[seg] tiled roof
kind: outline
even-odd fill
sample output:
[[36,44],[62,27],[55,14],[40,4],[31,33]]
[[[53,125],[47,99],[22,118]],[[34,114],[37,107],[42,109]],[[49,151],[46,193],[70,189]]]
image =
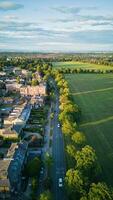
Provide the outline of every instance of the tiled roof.
[[8,159],[9,160],[5,159],[7,160],[0,160],[0,179],[6,179],[7,177],[7,171],[10,164],[10,160]]
[[20,179],[21,172],[24,162],[26,154],[28,147],[28,143],[24,141],[25,142],[22,142],[18,144],[18,148],[16,149],[14,154],[13,159],[10,164],[8,171],[9,173],[8,172],[9,176],[8,174],[10,180],[12,183],[17,182],[18,182],[19,177]]

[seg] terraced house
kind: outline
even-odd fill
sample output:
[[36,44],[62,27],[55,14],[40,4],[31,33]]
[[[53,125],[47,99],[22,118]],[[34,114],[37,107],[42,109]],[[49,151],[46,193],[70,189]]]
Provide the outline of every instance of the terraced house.
[[20,90],[20,94],[23,96],[45,96],[46,95],[46,91],[47,87],[46,88],[46,83],[41,83],[37,86],[29,86],[21,87]]
[[24,169],[24,167],[27,161],[28,153],[28,143],[24,141],[17,144],[12,144],[9,150],[5,159],[1,160],[0,161],[0,199],[4,198],[6,199],[10,196],[12,192],[14,193],[18,193],[21,191],[22,185],[22,173]]

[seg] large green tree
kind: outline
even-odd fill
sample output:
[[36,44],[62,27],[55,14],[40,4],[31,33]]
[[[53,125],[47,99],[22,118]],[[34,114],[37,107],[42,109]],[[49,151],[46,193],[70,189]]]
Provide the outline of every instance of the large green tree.
[[78,131],[76,132],[72,135],[72,140],[76,145],[78,147],[83,147],[86,142],[86,138],[84,134],[81,132]]
[[69,135],[72,136],[72,134],[76,131],[77,125],[76,123],[72,123],[72,122],[68,120],[64,120],[63,124],[62,125],[62,130],[65,135]]
[[104,183],[98,182],[100,183],[94,184],[96,183],[92,183],[90,189],[89,188],[89,193],[81,198],[80,200],[112,200],[113,198],[113,194],[109,187]]
[[37,79],[32,79],[32,83],[31,81],[32,86],[36,86],[40,84],[39,83]]
[[74,158],[75,158],[76,153],[76,149],[74,145],[70,144],[66,146],[66,150],[69,155]]
[[91,146],[87,145],[83,148],[82,149],[82,150],[77,152],[75,156],[76,161],[77,165],[76,164],[77,168],[77,169],[81,170],[84,175],[89,177],[89,180],[92,181],[93,181],[94,178],[96,178],[99,172],[100,168],[97,161],[97,157],[95,151]]
[[40,172],[41,162],[39,158],[37,157],[33,159],[34,160],[29,161],[26,167],[25,174],[26,172],[27,176],[31,177],[35,177],[38,176],[39,172]]
[[69,196],[69,199],[72,200],[79,199],[82,194],[84,194],[84,188],[83,190],[84,184],[84,183],[82,175],[80,171],[79,170],[69,169],[66,174],[65,181],[66,189]]
[[53,163],[53,159],[52,156],[48,153],[45,154],[44,162],[47,169],[47,176],[51,175],[50,174],[50,170]]
[[113,198],[113,197],[110,190],[106,184],[104,183],[100,183],[96,184],[94,182],[91,186],[91,188],[90,188],[88,196],[89,200],[99,200],[97,199],[102,200],[112,200]]
[[51,195],[50,191],[46,191],[44,192],[40,195],[39,200],[53,200],[52,193]]
[[32,189],[35,193],[37,191],[38,185],[38,181],[37,177],[33,177],[32,180]]

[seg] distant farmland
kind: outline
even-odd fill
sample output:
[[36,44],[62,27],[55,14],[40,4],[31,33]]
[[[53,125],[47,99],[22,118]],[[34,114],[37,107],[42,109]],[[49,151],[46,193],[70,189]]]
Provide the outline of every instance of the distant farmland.
[[78,104],[82,111],[81,121],[79,125],[80,130],[82,130],[86,135],[89,144],[94,147],[103,170],[103,178],[107,183],[112,185],[113,187],[113,74],[70,74],[65,76],[65,77],[69,84],[71,94],[73,97],[75,102]]
[[111,66],[100,65],[87,63],[79,62],[69,61],[71,62],[68,61],[66,62],[54,62],[53,65],[55,68],[61,68],[59,69],[64,68],[80,68],[84,69],[82,68],[87,69],[91,69],[104,70],[109,69],[107,70],[113,69],[113,67]]

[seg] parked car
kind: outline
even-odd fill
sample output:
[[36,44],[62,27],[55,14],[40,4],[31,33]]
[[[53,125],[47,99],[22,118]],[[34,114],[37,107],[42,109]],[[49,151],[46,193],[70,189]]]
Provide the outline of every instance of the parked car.
[[63,182],[62,178],[59,178],[58,183],[59,187],[63,187]]
[[44,168],[42,166],[41,169],[40,174],[44,174]]

